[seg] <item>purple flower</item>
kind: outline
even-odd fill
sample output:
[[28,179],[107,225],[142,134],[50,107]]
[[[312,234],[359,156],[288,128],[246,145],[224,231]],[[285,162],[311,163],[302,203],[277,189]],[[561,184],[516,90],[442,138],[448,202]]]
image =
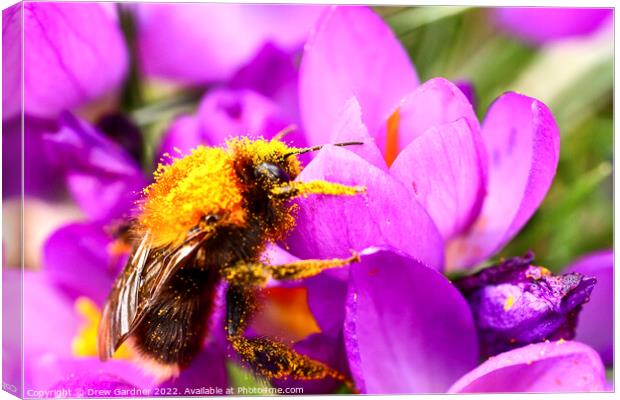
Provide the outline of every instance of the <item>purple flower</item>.
[[514,257],[472,275],[460,279],[454,282],[456,286],[466,297],[471,307],[478,330],[482,355],[486,357],[527,344],[548,340],[574,340],[579,315],[583,304],[587,302],[596,283],[596,279],[575,272],[554,276],[545,268],[533,265],[533,254],[529,253],[524,257]]
[[569,38],[588,35],[596,31],[607,22],[611,22],[613,18],[613,9],[607,8],[528,7],[504,7],[491,9],[497,21],[502,27],[514,35],[534,44],[541,44]]
[[[57,128],[56,118],[61,111],[81,109],[96,101],[113,96],[122,85],[127,67],[127,52],[113,4],[81,3],[21,3],[3,11],[3,58],[7,60],[3,65],[3,125],[4,129],[3,144],[4,170],[5,183],[5,197],[17,194],[21,189],[19,172],[21,135],[22,129],[24,133],[25,194],[48,198],[57,198],[63,194],[63,188],[58,179],[60,172],[47,158],[43,151],[42,134]],[[22,77],[21,60],[23,51],[24,70]],[[23,32],[24,47],[19,46]],[[24,124],[19,123],[24,112]],[[21,110],[23,97],[24,106]],[[21,89],[22,78],[24,85]]]
[[[23,4],[24,38],[24,111],[28,114],[44,117],[55,117],[61,110],[74,108],[93,101],[118,89],[123,82],[127,68],[127,52],[113,4],[81,3],[35,3]],[[5,76],[5,80],[14,81],[13,75]],[[10,23],[20,24],[18,20],[11,19]]]
[[93,220],[111,220],[115,218],[126,217],[133,206],[134,201],[138,198],[139,192],[147,183],[138,163],[119,145],[108,138],[101,132],[86,122],[68,113],[63,113],[59,119],[60,128],[57,132],[46,135],[45,140],[49,158],[62,167],[66,175],[67,185],[75,200],[85,213]]
[[562,341],[540,343],[501,353],[478,366],[478,340],[474,320],[465,299],[445,277],[402,253],[378,249],[366,251],[361,264],[350,270],[350,284],[348,290],[344,333],[347,353],[352,374],[359,389],[364,393],[432,393],[448,391],[453,392],[514,392],[603,391],[605,382],[604,367],[596,350],[578,342]]
[[315,6],[266,5],[220,4],[141,4],[136,7],[137,21],[137,36],[141,67],[147,75],[189,83],[201,84],[216,81],[226,81],[258,53],[265,44],[271,43],[281,49],[292,52],[301,48],[310,29],[322,11],[322,7]]
[[449,390],[450,393],[479,393],[483,392],[494,393],[503,392],[601,392],[605,390],[604,368],[598,354],[589,347],[579,342],[558,341],[533,344],[492,357],[454,383]]
[[382,20],[367,8],[359,7],[330,8],[323,17],[306,47],[300,69],[300,104],[304,130],[310,144],[331,143],[343,137],[343,125],[349,137],[354,134],[358,139],[368,135],[364,148],[378,147],[386,162],[368,158],[371,163],[388,170],[410,193],[410,202],[418,202],[427,210],[446,242],[446,267],[450,269],[472,266],[493,255],[519,231],[532,215],[544,197],[552,182],[559,156],[559,131],[548,108],[539,101],[520,94],[508,92],[493,102],[481,127],[471,104],[457,87],[444,79],[435,78],[419,86],[415,71],[406,53]]

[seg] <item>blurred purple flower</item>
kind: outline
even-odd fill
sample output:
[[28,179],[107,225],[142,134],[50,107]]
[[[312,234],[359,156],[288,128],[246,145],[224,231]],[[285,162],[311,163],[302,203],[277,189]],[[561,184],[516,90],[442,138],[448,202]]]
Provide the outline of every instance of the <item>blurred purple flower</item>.
[[[83,3],[43,3],[33,2],[15,6],[3,12],[3,57],[8,61],[3,66],[3,128],[3,157],[11,173],[5,168],[5,197],[17,194],[21,188],[21,176],[15,172],[20,164],[21,133],[23,129],[25,139],[24,168],[25,194],[53,198],[62,193],[62,186],[58,181],[59,171],[48,160],[42,149],[42,135],[47,131],[56,129],[58,113],[66,109],[77,109],[116,92],[122,85],[127,67],[127,53],[113,4]],[[24,86],[22,94],[20,87],[22,80],[21,62],[22,50],[24,65]],[[24,34],[24,47],[17,46],[21,41],[22,29]],[[20,123],[22,110],[25,116],[23,127]],[[24,110],[21,101],[23,94]]]
[[141,4],[136,6],[137,22],[137,36],[141,67],[147,75],[193,84],[202,84],[217,81],[225,81],[229,79],[261,50],[265,44],[270,43],[287,52],[293,52],[301,48],[311,28],[322,11],[321,6],[224,4]]
[[502,27],[514,35],[534,44],[542,44],[572,37],[584,36],[592,33],[599,29],[605,22],[613,20],[613,8],[579,8],[557,7],[504,7],[492,9],[495,18]]
[[613,359],[614,329],[613,325],[614,313],[614,256],[612,250],[604,250],[588,254],[577,260],[564,270],[570,273],[576,272],[588,276],[596,277],[597,283],[588,304],[580,313],[576,333],[576,339],[588,344],[598,351],[606,365],[613,366]]
[[[110,93],[119,88],[123,82],[127,68],[127,52],[113,4],[83,3],[35,3],[24,3],[24,111],[28,114],[44,117],[54,117],[62,110],[78,107]],[[5,75],[5,79],[13,80],[12,76]]]
[[59,131],[45,135],[45,144],[49,158],[62,167],[67,179],[67,185],[75,200],[90,219],[107,221],[127,216],[140,192],[147,182],[137,162],[119,145],[108,138],[101,132],[86,122],[68,113],[63,113],[59,118]]
[[573,340],[582,305],[588,301],[597,279],[573,272],[555,276],[544,268],[532,265],[534,258],[531,252],[524,257],[514,257],[487,268],[473,275],[462,278],[453,283],[463,293],[470,305],[476,322],[483,357],[493,356],[501,352],[527,344],[549,340]]

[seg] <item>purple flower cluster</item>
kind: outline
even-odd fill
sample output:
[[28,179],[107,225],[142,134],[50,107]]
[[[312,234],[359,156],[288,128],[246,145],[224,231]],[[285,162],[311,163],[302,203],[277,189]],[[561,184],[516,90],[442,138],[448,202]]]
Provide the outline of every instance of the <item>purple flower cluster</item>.
[[[199,144],[218,145],[231,135],[271,137],[292,123],[298,128],[286,139],[299,146],[358,140],[365,144],[348,148],[327,146],[307,162],[299,180],[320,180],[367,187],[366,195],[341,198],[314,195],[298,201],[297,226],[276,255],[293,259],[347,257],[353,249],[361,252],[360,264],[327,272],[297,284],[307,290],[309,307],[320,331],[294,344],[297,349],[350,375],[361,393],[507,392],[516,391],[604,391],[606,366],[612,363],[612,332],[613,256],[611,251],[588,256],[557,277],[534,265],[531,257],[514,258],[452,283],[443,273],[476,266],[493,256],[518,233],[540,205],[554,178],[559,156],[559,132],[550,110],[540,101],[512,91],[499,96],[480,123],[468,98],[454,83],[439,77],[420,84],[414,65],[387,25],[367,7],[328,7],[140,4],[130,10],[137,16],[137,44],[143,73],[153,78],[193,84],[217,83],[217,87],[205,93],[195,114],[178,116],[157,146],[158,155],[184,153]],[[214,329],[198,359],[175,380],[160,383],[139,368],[130,355],[104,363],[98,361],[89,329],[127,255],[111,238],[109,227],[131,215],[139,192],[149,181],[127,145],[123,146],[99,128],[69,112],[118,89],[128,66],[115,11],[107,5],[32,3],[25,9],[27,42],[39,50],[37,57],[50,57],[53,74],[26,70],[26,114],[50,121],[35,134],[51,163],[62,171],[69,192],[85,219],[58,229],[45,243],[42,271],[24,273],[25,388],[78,390],[83,386],[120,389],[161,387],[182,388],[229,386],[226,363],[230,354],[221,329]],[[273,381],[274,386],[304,386],[306,393],[335,391],[338,381],[299,382]],[[4,280],[18,284],[19,273],[4,269]],[[36,81],[54,79],[56,87]],[[213,316],[221,328],[222,312]],[[70,38],[57,43],[54,34]],[[599,308],[591,312],[588,300]],[[53,341],[40,332],[54,334]]]

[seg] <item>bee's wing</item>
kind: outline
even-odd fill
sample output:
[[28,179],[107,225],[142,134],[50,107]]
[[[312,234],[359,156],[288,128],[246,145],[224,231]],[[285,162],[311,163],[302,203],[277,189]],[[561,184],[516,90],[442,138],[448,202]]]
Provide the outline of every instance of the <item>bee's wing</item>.
[[120,346],[139,324],[144,315],[145,311],[160,292],[165,282],[183,265],[187,262],[204,238],[200,240],[189,240],[171,250],[165,251],[153,248],[151,244],[151,235],[147,233],[132,254],[124,270],[115,283],[103,312],[98,335],[98,350],[100,358],[104,360],[111,358],[116,349]]

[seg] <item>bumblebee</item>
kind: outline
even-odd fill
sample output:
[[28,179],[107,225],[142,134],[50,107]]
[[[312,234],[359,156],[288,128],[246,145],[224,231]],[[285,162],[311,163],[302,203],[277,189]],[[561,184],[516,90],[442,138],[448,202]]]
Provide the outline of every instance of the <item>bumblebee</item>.
[[[267,245],[282,240],[295,225],[294,207],[289,200],[313,194],[334,195],[356,195],[365,189],[322,181],[299,182],[294,180],[302,169],[297,155],[322,147],[298,148],[289,147],[277,137],[271,140],[239,138],[229,140],[225,147],[198,147],[185,157],[173,159],[171,165],[160,164],[154,175],[154,182],[144,190],[144,197],[138,204],[138,213],[131,223],[132,248],[127,264],[112,288],[103,311],[98,337],[98,352],[102,361],[109,360],[122,343],[127,343],[144,363],[163,380],[177,375],[191,363],[200,350],[211,329],[209,318],[214,308],[216,289],[223,280],[226,284],[226,331],[228,340],[244,362],[257,372],[268,378],[319,379],[329,377],[347,381],[341,373],[320,362],[299,354],[282,343],[267,337],[245,338],[245,332],[252,315],[257,309],[257,297],[268,280],[297,280],[313,276],[326,269],[344,266],[360,260],[354,252],[350,258],[323,260],[304,260],[281,265],[271,265],[260,258]],[[362,143],[350,142],[337,144],[341,146]]]

